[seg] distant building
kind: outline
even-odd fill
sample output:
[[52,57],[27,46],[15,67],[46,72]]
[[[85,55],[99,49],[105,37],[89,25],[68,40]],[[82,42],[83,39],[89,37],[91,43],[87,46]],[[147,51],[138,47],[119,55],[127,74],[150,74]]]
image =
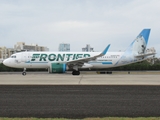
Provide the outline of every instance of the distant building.
[[9,57],[13,54],[18,52],[25,51],[48,51],[50,50],[46,47],[42,46],[38,46],[37,44],[35,45],[31,44],[33,45],[25,45],[25,43],[23,42],[18,42],[15,46],[14,44],[14,48],[12,48],[0,47],[0,62]]
[[70,44],[66,43],[63,43],[59,44],[59,51],[70,51]]
[[[152,53],[156,53],[156,51],[154,47],[152,47],[147,49],[146,50],[146,54],[149,53],[147,54]],[[156,59],[154,55],[153,57],[149,57],[147,60],[148,62],[154,64],[155,61],[157,61],[157,57]]]
[[85,52],[93,52],[94,51],[94,47],[93,49],[88,43],[85,48],[82,48],[82,51]]
[[18,42],[16,43],[18,44],[14,45],[14,49],[16,52],[25,51],[49,51],[49,48],[43,46],[39,46],[36,44],[27,45],[23,42]]
[[14,49],[12,48],[0,47],[0,58],[1,60],[5,59],[9,57],[14,53]]
[[154,47],[153,47],[146,49],[146,53],[156,53],[156,51]]

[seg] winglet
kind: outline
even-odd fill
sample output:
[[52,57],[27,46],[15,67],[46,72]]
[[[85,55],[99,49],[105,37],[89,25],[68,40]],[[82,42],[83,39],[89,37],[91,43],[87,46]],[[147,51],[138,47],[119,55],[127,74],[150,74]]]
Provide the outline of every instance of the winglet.
[[104,55],[106,54],[110,46],[110,43],[104,50],[101,54]]

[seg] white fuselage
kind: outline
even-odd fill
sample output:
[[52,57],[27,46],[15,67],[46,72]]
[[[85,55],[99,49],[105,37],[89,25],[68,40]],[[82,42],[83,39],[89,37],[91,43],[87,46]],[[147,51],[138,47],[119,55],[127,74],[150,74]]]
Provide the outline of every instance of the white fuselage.
[[[10,67],[17,68],[49,68],[50,64],[53,63],[63,63],[67,64],[67,62],[85,58],[94,56],[98,54],[100,54],[100,52],[21,52],[19,53],[13,54],[10,58],[6,59],[4,63],[5,64]],[[138,59],[133,56],[134,55],[128,56],[123,56],[124,52],[107,52],[104,56],[96,58],[95,60],[89,61],[85,63],[84,64],[81,68],[108,68],[120,66],[132,63],[137,62],[144,60],[144,57],[143,59],[141,58]]]

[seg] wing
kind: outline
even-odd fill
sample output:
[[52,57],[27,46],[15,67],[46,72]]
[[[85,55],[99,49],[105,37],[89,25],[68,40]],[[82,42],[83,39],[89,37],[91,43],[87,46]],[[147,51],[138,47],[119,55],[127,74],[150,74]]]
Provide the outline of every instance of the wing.
[[104,51],[97,55],[91,57],[81,58],[80,58],[76,60],[69,61],[66,63],[68,66],[73,68],[73,66],[77,66],[76,65],[81,67],[85,64],[83,63],[87,63],[89,61],[97,59],[97,57],[99,57],[104,56],[107,52],[110,46],[110,43],[104,50]]

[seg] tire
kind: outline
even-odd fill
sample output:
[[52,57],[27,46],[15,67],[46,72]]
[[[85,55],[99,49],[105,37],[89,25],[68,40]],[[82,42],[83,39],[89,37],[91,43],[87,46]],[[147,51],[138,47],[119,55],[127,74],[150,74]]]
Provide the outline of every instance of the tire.
[[25,76],[26,74],[26,72],[22,72],[22,75]]
[[80,72],[78,71],[72,71],[72,75],[80,75]]

